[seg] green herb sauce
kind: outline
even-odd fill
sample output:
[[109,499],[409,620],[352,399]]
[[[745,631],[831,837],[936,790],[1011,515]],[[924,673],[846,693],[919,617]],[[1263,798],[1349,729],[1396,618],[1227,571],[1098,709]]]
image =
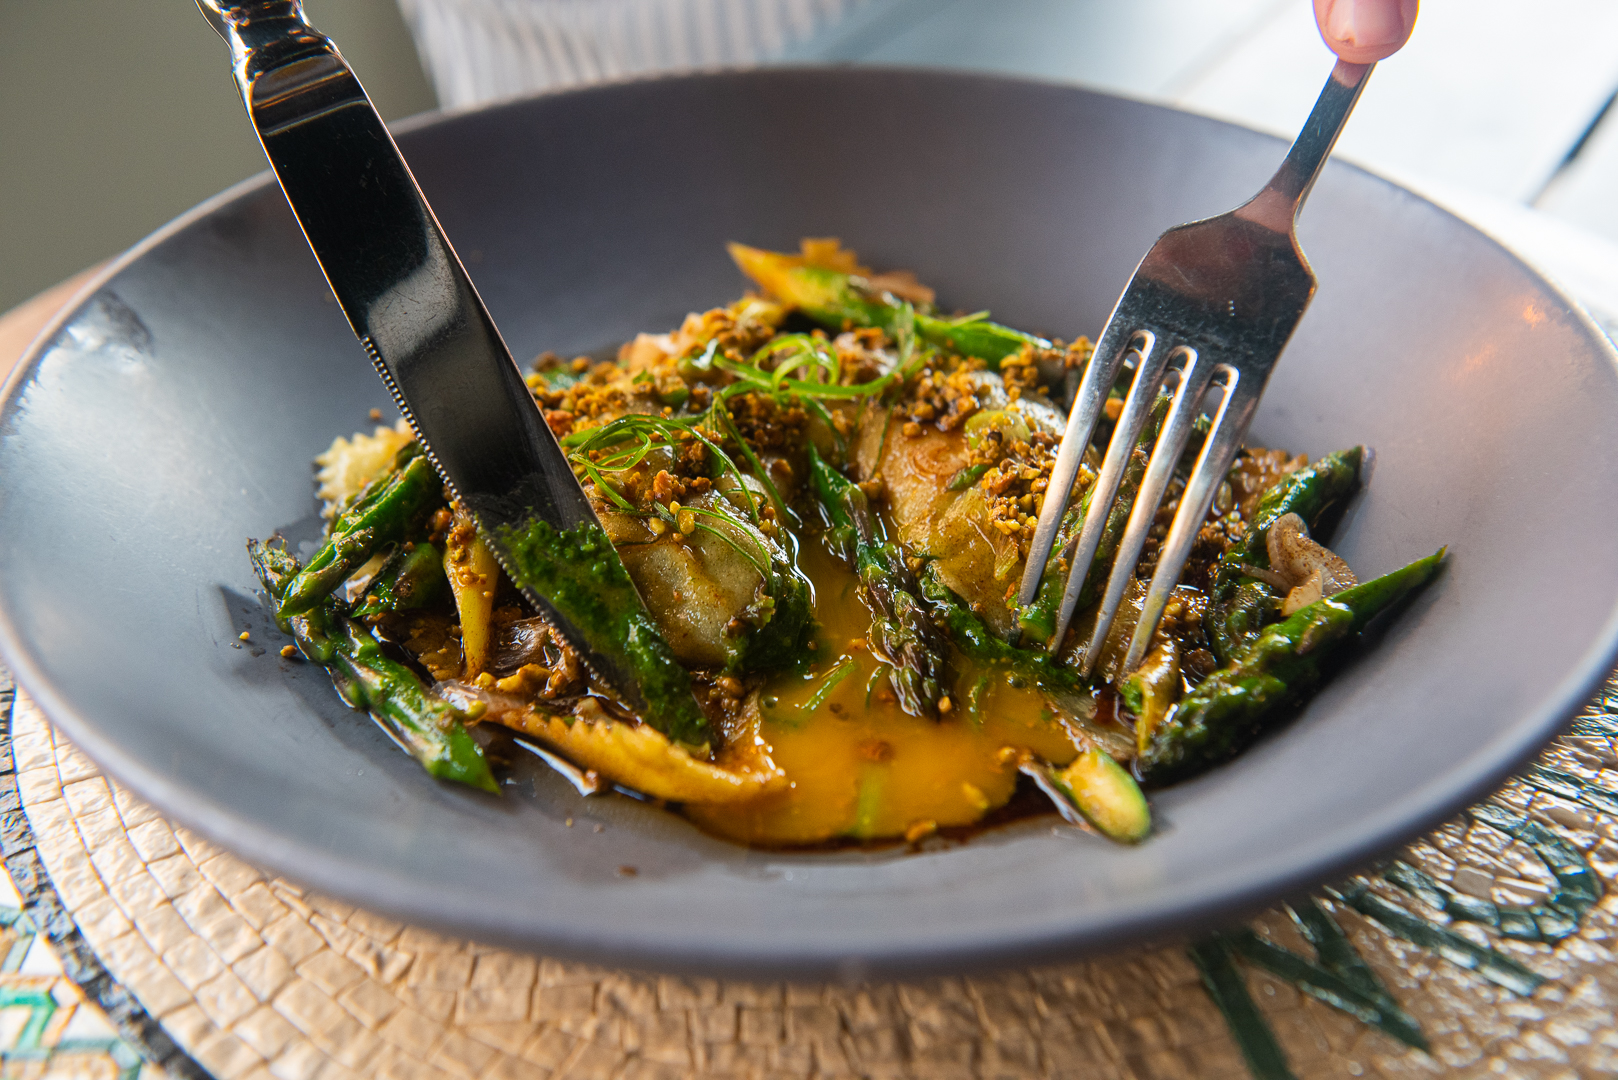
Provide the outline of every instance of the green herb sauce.
[[710,742],[711,732],[692,695],[690,678],[658,631],[603,529],[593,522],[585,522],[562,532],[537,519],[524,528],[504,527],[498,534],[513,564],[510,569],[517,584],[543,596],[581,634],[592,649],[616,658],[626,673],[637,682],[644,697],[644,721],[676,742],[698,747]]

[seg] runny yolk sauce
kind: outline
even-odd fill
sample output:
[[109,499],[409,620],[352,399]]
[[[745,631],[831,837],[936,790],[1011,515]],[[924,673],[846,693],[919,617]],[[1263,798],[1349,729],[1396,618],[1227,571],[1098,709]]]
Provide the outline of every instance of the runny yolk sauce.
[[708,832],[746,844],[769,847],[817,844],[837,839],[916,838],[939,828],[971,825],[1012,798],[1017,779],[1017,752],[1026,750],[1058,766],[1071,762],[1085,743],[1033,685],[1015,686],[1005,668],[977,665],[955,652],[950,711],[936,719],[907,715],[887,684],[888,667],[863,646],[872,617],[859,595],[857,576],[812,536],[802,542],[798,564],[815,586],[816,649],[806,671],[779,675],[762,688],[727,753],[738,757],[766,753],[792,782],[785,792],[749,803],[720,806],[687,806],[683,812]]

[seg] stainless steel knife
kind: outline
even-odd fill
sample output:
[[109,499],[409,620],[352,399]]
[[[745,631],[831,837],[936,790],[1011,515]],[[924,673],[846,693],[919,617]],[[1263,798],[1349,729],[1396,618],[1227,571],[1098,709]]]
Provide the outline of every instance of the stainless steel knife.
[[[300,0],[197,0],[198,8],[230,46],[236,81],[270,163],[343,312],[447,486],[476,519],[496,558],[581,655],[646,720],[680,742],[703,743],[708,730],[684,674],[660,640],[646,641],[651,616],[630,587],[639,632],[594,625],[582,617],[570,591],[535,583],[518,571],[511,540],[542,523],[558,534],[582,535],[601,528],[586,496],[466,272],[370,100],[333,43],[305,21]],[[603,532],[578,573],[629,580]],[[644,683],[656,684],[660,693],[643,693]]]

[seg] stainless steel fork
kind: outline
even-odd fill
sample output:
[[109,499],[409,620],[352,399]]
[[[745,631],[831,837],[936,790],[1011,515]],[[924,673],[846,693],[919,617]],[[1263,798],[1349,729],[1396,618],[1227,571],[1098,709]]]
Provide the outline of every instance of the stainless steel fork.
[[1218,489],[1232,465],[1271,370],[1312,297],[1317,282],[1295,237],[1295,218],[1375,65],[1337,63],[1301,132],[1274,176],[1254,198],[1229,213],[1169,229],[1147,252],[1109,318],[1076,394],[1036,529],[1018,598],[1024,608],[1035,600],[1088,445],[1111,390],[1128,361],[1135,373],[1100,470],[1081,529],[1063,550],[1068,576],[1050,651],[1058,654],[1119,488],[1125,466],[1167,377],[1178,381],[1121,539],[1092,633],[1079,661],[1086,674],[1093,668],[1127,590],[1161,502],[1200,415],[1211,413],[1211,425],[1166,537],[1124,663],[1125,672],[1140,664]]

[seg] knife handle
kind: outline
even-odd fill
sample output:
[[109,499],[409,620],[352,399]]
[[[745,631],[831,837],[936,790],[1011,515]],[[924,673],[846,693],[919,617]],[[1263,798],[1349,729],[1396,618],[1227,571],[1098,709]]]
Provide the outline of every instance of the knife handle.
[[488,530],[531,509],[559,529],[596,520],[564,454],[542,418],[505,344],[404,160],[360,84],[332,42],[305,21],[300,0],[196,0],[199,8],[230,46],[238,86],[272,167],[350,325],[449,486]]
[[[513,571],[500,529],[526,527],[537,519],[561,534],[582,525],[602,529],[562,447],[546,422],[481,299],[401,154],[358,80],[331,41],[307,24],[299,0],[197,0],[198,8],[230,46],[236,80],[269,162],[345,316],[451,493],[470,510],[508,574]],[[631,657],[629,642],[611,639],[609,627],[571,621],[553,598],[527,586],[524,591],[626,701],[664,730],[706,730],[699,705],[684,691],[648,703],[636,672],[645,669],[646,644]],[[610,546],[594,555],[595,562],[621,564]],[[669,652],[664,659],[688,688],[685,674]]]
[[250,0],[231,4],[222,0],[196,0],[197,6],[212,27],[231,47],[236,78],[246,97],[252,85],[260,76],[303,60],[319,60],[323,55],[341,60],[335,45],[312,27],[304,17],[301,0]]

